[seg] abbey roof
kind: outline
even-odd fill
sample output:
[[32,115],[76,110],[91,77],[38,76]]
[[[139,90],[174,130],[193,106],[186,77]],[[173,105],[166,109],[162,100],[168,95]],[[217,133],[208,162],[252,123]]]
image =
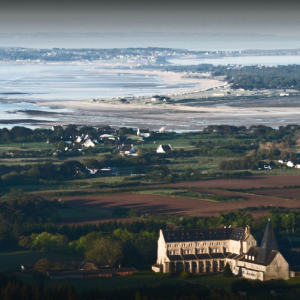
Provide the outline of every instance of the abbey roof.
[[199,241],[220,240],[232,240],[239,241],[243,238],[245,233],[245,229],[233,228],[216,228],[214,229],[199,229],[177,230],[164,230],[162,231],[165,242],[195,242]]

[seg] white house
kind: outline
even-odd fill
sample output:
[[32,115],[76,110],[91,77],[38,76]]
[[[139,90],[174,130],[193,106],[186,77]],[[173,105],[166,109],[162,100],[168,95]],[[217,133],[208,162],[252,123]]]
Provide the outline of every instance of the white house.
[[81,143],[82,141],[82,137],[78,136],[75,141],[77,143]]
[[277,161],[281,164],[287,164],[289,160],[289,158],[285,156],[283,157],[282,157]]
[[150,137],[150,133],[149,129],[139,129],[138,127],[137,134],[139,136],[146,137],[144,138]]
[[165,133],[166,131],[166,126],[165,128],[164,126],[160,128],[158,132],[161,133]]
[[168,145],[159,145],[159,146],[156,151],[158,153],[166,153],[173,150],[172,149],[172,148],[170,144]]
[[83,146],[88,147],[95,147],[95,143],[90,139],[89,139],[85,141],[83,145]]
[[52,132],[53,131],[56,131],[63,130],[63,126],[59,125],[55,125],[51,127]]
[[133,144],[129,145],[124,145],[124,143],[120,149],[120,154],[123,155],[128,155],[137,156],[136,150],[134,148]]
[[288,161],[286,165],[289,167],[295,167],[300,164],[300,161],[298,160],[292,159]]

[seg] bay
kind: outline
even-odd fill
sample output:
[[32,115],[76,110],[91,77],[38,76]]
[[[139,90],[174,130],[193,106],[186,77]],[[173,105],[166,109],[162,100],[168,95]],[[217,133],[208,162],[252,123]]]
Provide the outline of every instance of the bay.
[[27,65],[16,66],[16,65],[6,66],[0,66],[0,97],[3,100],[26,100],[43,101],[66,100],[86,100],[96,98],[130,97],[157,94],[161,94],[182,89],[194,88],[196,84],[184,83],[164,83],[159,76],[143,74],[134,74],[130,73],[125,70],[117,73],[103,71],[99,72],[91,66],[77,66],[61,65],[57,66]]

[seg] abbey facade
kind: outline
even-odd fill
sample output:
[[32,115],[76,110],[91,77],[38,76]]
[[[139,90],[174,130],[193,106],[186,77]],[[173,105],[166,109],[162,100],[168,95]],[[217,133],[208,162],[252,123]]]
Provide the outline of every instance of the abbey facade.
[[276,279],[280,278],[285,279],[289,279],[289,265],[279,251],[270,220],[267,225],[261,247],[257,247],[257,242],[250,232],[250,228],[248,225],[245,229],[231,228],[201,229],[185,230],[161,230],[158,242],[158,248],[157,263],[151,268],[156,272],[164,272],[162,273],[189,271],[192,273],[199,273],[218,272],[222,271],[228,262],[233,273],[246,278],[263,280]]

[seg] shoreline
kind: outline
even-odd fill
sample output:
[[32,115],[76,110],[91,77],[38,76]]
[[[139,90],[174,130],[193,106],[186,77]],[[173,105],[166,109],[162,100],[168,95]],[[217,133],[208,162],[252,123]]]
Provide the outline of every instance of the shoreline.
[[[85,71],[94,72],[99,72],[125,74],[138,74],[140,75],[160,77],[162,82],[168,83],[179,84],[179,83],[186,84],[198,84],[194,88],[190,89],[182,89],[173,91],[169,91],[163,94],[168,96],[168,95],[176,93],[178,94],[183,93],[193,93],[199,89],[199,88],[204,89],[209,89],[213,88],[227,84],[226,82],[219,80],[208,78],[185,78],[181,76],[188,74],[184,72],[177,73],[169,71],[147,70],[135,70],[111,69],[95,68],[91,69]],[[102,98],[104,99],[108,99],[112,100],[112,98]]]

